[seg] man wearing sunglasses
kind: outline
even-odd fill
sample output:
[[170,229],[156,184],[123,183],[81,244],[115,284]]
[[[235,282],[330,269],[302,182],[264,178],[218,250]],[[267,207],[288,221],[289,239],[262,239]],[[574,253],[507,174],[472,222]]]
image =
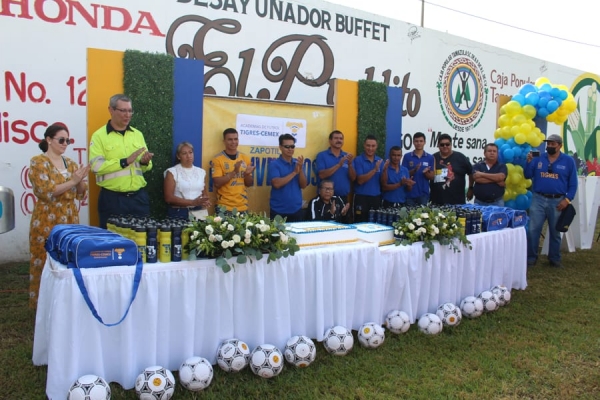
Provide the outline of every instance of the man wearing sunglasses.
[[527,179],[533,179],[531,204],[528,213],[530,218],[527,238],[528,244],[527,265],[532,266],[536,264],[538,256],[540,237],[545,220],[548,220],[549,242],[548,258],[551,267],[562,268],[560,248],[561,244],[561,236],[555,226],[562,210],[566,208],[575,197],[578,185],[577,168],[573,158],[561,152],[563,140],[559,135],[554,134],[547,137],[546,141],[546,153],[534,158],[531,152],[527,155],[527,162],[524,174]]
[[134,128],[130,124],[133,112],[131,99],[123,94],[116,94],[110,98],[108,110],[111,116],[110,120],[93,134],[89,146],[89,162],[92,170],[96,176],[96,182],[101,188],[98,200],[98,210],[100,227],[105,229],[108,218],[114,215],[125,215],[148,216],[150,212],[150,204],[148,195],[144,188],[147,183],[142,174],[151,169],[153,153],[148,152],[143,133]]
[[452,150],[452,139],[450,135],[446,134],[441,134],[438,138],[438,152],[434,153],[435,165],[436,165],[435,176],[433,180],[430,184],[430,199],[432,203],[440,205],[449,204],[465,204],[466,200],[465,196],[466,182],[466,177],[472,175],[472,165],[464,154]]
[[304,219],[302,191],[307,185],[307,179],[303,169],[304,157],[300,156],[296,159],[293,158],[296,139],[290,134],[282,134],[279,138],[280,157],[270,162],[268,167],[267,182],[271,185],[270,208],[270,217],[273,218],[277,215],[284,217],[289,222],[298,222]]
[[345,203],[343,199],[334,195],[334,182],[328,179],[324,179],[319,184],[318,196],[311,201],[309,207],[309,220],[315,220],[334,221],[341,222],[341,219],[346,215],[349,208],[349,203]]

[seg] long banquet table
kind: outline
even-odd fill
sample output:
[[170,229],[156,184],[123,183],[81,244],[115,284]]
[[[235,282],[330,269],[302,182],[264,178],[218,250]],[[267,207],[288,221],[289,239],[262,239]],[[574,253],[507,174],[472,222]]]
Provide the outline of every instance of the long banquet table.
[[[236,266],[235,271],[225,274],[210,260],[146,264],[137,296],[126,319],[115,327],[105,327],[93,317],[80,292],[72,272],[49,257],[43,271],[35,327],[33,361],[35,365],[48,365],[46,394],[53,400],[64,399],[72,382],[83,374],[96,374],[127,389],[133,388],[137,375],[146,367],[157,364],[176,371],[183,360],[193,355],[203,356],[214,363],[217,348],[222,340],[233,337],[241,338],[251,347],[270,342],[282,349],[289,337],[302,334],[321,341],[325,330],[336,324],[356,330],[367,321],[382,323],[390,309],[406,310],[413,323],[422,313],[434,311],[443,302],[459,303],[464,296],[476,294],[500,283],[511,289],[526,288],[526,240],[524,228],[517,228],[468,236],[474,248],[455,252],[436,243],[434,255],[426,261],[421,243],[408,246],[378,246],[362,242],[346,245],[305,248],[293,256],[267,264],[265,259]],[[130,298],[135,267],[111,267],[81,270],[90,296],[103,320],[108,323],[118,321]]]

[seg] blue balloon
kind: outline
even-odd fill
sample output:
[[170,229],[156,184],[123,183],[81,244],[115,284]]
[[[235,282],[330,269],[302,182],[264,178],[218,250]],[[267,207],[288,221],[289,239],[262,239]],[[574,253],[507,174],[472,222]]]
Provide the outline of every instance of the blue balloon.
[[525,101],[525,97],[521,94],[517,94],[512,97],[512,100],[516,101],[522,106],[526,104]]
[[[559,106],[558,103],[554,100],[550,100],[547,105],[546,108],[549,114],[550,114],[557,110]],[[539,115],[539,110],[538,113]]]
[[519,93],[525,96],[529,93],[536,92],[537,94],[538,89],[536,86],[530,83],[526,83],[528,84],[525,84],[520,88]]
[[510,147],[511,148],[517,145],[517,144],[514,139],[515,138],[510,138],[507,142],[507,143]]
[[512,148],[514,156],[514,158],[518,159],[521,155],[522,154],[522,150],[520,146],[516,146]]
[[548,102],[551,98],[549,96],[547,97],[540,97],[540,98],[536,107],[539,111],[540,108],[544,108],[546,107]]
[[563,101],[559,98],[554,98],[553,101],[556,101],[558,105],[558,107],[560,107]]
[[512,199],[505,202],[505,207],[506,207],[514,209],[516,208],[516,201],[513,199]]
[[546,83],[541,86],[539,91],[543,91],[550,92],[552,90],[552,86],[548,83]]
[[525,96],[525,100],[526,104],[532,105],[534,106],[538,104],[540,98],[538,93],[536,92],[530,92]]
[[501,146],[500,147],[500,152],[503,153],[504,153],[504,151],[508,150],[512,148],[513,147],[509,145],[511,144],[506,143]]
[[516,209],[525,210],[527,210],[529,207],[529,200],[527,196],[522,194],[521,194],[517,196],[515,200],[516,204]]
[[550,91],[550,93],[553,98],[557,98],[560,97],[560,89],[556,87],[553,87]]
[[568,92],[564,90],[560,90],[560,96],[559,94],[560,99],[564,101],[565,100],[568,98]]
[[540,107],[537,112],[537,116],[544,118],[548,116],[549,115],[549,111],[548,109],[544,107]]
[[526,196],[531,200],[533,194],[532,191],[528,190],[527,191]]
[[502,138],[497,138],[499,139],[496,139],[494,143],[499,147],[497,148],[501,148],[505,143],[506,145],[506,140]]
[[512,149],[511,147],[511,149],[507,149],[504,151],[503,152],[504,158],[506,162],[512,162],[514,157],[514,153]]

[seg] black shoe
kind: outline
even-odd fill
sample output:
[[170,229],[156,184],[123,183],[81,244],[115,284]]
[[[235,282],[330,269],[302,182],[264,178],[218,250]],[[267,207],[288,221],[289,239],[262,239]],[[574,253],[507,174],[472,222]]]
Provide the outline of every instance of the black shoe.
[[564,267],[560,261],[550,261],[549,263],[551,267],[556,268],[564,268]]
[[537,260],[535,259],[528,259],[527,262],[527,266],[532,266],[536,265]]

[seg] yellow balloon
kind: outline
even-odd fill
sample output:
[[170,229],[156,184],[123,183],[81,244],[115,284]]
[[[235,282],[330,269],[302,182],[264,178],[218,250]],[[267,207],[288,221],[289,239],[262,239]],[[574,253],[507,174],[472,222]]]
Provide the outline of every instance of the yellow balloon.
[[525,115],[522,114],[524,113],[519,113],[513,117],[511,121],[512,123],[512,125],[520,125],[524,123],[525,123],[526,119]]
[[520,132],[524,134],[525,135],[529,134],[532,130],[532,127],[527,123],[522,123],[520,127]]
[[528,191],[524,188],[519,188],[517,191],[518,194],[521,195],[525,195],[527,192]]
[[509,172],[505,180],[505,183],[506,187],[510,187],[513,181],[512,174]]
[[503,196],[503,199],[505,202],[510,200],[511,199],[510,196],[510,192],[509,190],[505,190],[505,192]]
[[530,119],[534,118],[537,112],[534,106],[528,104],[522,107],[524,116],[529,119]]
[[515,167],[514,164],[510,163],[507,163],[506,166],[507,166],[507,170],[508,174],[510,174],[512,170],[513,171]]
[[506,113],[511,116],[518,114],[522,111],[522,109],[521,104],[516,101],[512,100],[505,104],[506,109]]
[[505,114],[506,115],[501,115],[498,119],[498,125],[501,127],[507,126],[510,124],[511,120],[509,116]]
[[518,134],[520,133],[520,126],[518,125],[514,125],[510,128],[511,130],[511,136],[509,137],[514,137]]
[[537,137],[534,132],[530,131],[526,136],[526,143],[530,144],[530,145],[535,141]]
[[535,86],[540,87],[544,84],[547,83],[551,83],[549,79],[545,77],[539,77],[535,82]]
[[498,128],[494,133],[494,138],[496,139],[501,138],[502,129],[500,128]]
[[525,143],[526,141],[526,135],[520,132],[519,133],[515,135],[515,142],[520,145]]
[[529,142],[529,144],[533,147],[537,147],[542,143],[542,139],[541,139],[538,137],[535,138],[535,139]]
[[528,188],[532,186],[532,180],[530,179],[526,179],[525,182],[526,183],[525,187]]

